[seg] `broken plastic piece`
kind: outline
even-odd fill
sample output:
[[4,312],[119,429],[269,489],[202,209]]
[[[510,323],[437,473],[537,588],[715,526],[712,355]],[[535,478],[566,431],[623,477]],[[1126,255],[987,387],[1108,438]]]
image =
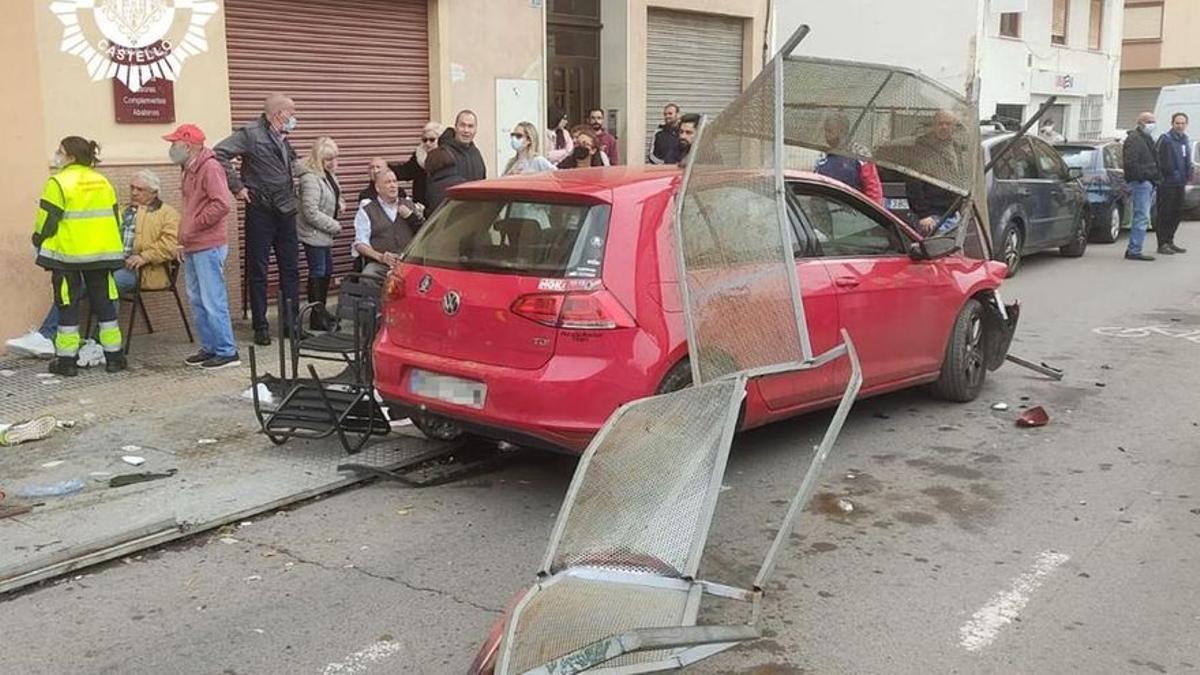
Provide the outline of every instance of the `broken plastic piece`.
[[31,485],[23,486],[16,491],[16,496],[24,498],[34,498],[58,496],[65,496],[79,491],[84,488],[84,482],[79,479],[70,479],[47,485]]
[[1045,426],[1050,421],[1050,417],[1045,409],[1041,406],[1037,406],[1027,410],[1020,415],[1016,422],[1018,426],[1029,428]]
[[855,507],[853,503],[849,500],[845,498],[838,498],[836,505],[838,509],[844,513],[848,513],[853,512]]
[[164,473],[152,473],[148,472],[144,473],[124,474],[116,476],[110,479],[108,483],[110,487],[114,488],[144,482],[158,480],[171,477],[177,472],[177,469],[171,469]]
[[1002,402],[998,402],[992,405],[992,409],[999,411],[1005,411],[1009,409],[1009,404]]
[[219,441],[214,438],[202,438],[197,441],[197,445],[204,445],[215,444]]
[[131,453],[138,452],[143,449],[139,446],[130,444],[131,445],[126,445],[121,448],[123,452]]
[[124,462],[133,466],[139,466],[145,463],[146,460],[143,457],[131,455],[126,455],[121,458]]

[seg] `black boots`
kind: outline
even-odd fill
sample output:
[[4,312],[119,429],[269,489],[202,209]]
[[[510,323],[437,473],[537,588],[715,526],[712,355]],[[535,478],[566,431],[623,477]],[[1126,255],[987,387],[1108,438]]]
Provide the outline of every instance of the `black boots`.
[[78,375],[78,371],[77,356],[58,356],[50,362],[48,369],[50,373],[64,377],[74,377]]
[[105,370],[109,373],[114,373],[122,371],[127,368],[127,360],[125,354],[121,351],[105,351]]
[[308,281],[307,294],[308,302],[318,304],[309,315],[309,329],[315,331],[327,331],[332,329],[332,320],[326,308],[327,296],[331,277],[315,278],[310,277]]

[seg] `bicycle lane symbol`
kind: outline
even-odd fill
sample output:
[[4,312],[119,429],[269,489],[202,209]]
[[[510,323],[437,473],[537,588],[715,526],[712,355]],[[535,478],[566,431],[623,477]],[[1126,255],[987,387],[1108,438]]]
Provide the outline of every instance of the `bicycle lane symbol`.
[[1122,327],[1110,326],[1093,328],[1092,332],[1103,336],[1124,339],[1140,339],[1157,335],[1163,337],[1186,340],[1196,344],[1200,344],[1200,329],[1190,328],[1186,329],[1168,326],[1153,325],[1141,327]]

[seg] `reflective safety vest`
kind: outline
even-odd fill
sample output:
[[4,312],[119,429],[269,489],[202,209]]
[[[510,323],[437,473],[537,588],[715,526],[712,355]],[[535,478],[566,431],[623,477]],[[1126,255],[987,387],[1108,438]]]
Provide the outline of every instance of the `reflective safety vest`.
[[47,181],[40,203],[32,241],[38,251],[37,264],[46,269],[71,270],[102,269],[119,269],[124,263],[124,249],[115,190],[107,179],[99,172],[91,168],[73,164],[63,169]]

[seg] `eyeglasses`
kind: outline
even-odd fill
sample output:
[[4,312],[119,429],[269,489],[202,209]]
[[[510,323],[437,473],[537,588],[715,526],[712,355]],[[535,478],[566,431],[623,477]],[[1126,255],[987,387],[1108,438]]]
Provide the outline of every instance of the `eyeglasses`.
[[438,139],[439,138],[435,136],[433,137],[423,137],[421,140],[426,143],[436,143]]

